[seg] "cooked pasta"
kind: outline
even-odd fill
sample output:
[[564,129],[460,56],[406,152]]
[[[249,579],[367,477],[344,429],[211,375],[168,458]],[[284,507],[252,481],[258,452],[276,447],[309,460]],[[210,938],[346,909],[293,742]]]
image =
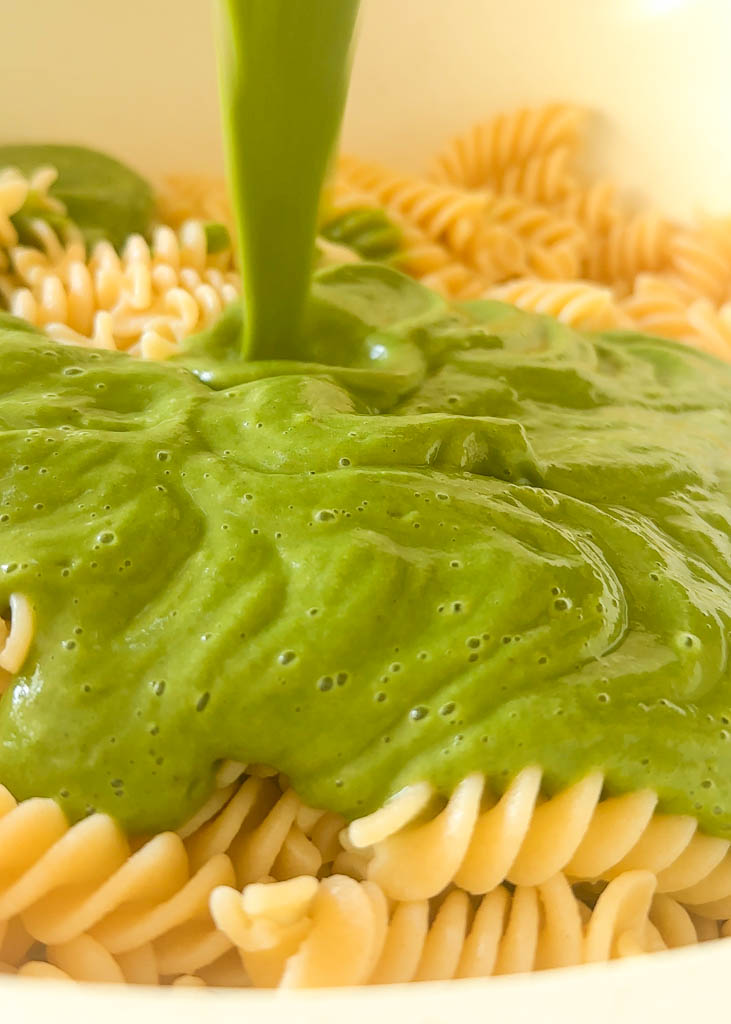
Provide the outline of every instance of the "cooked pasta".
[[619,328],[628,326],[629,318],[624,316],[615,301],[610,289],[583,281],[548,282],[538,279],[526,278],[496,286],[485,292],[486,296],[506,302],[530,311],[549,315],[570,326],[592,330]]
[[[400,250],[389,258],[397,267],[451,298],[470,299],[487,294],[535,312],[546,312],[583,328],[627,327],[670,337],[726,357],[729,350],[728,305],[731,295],[731,227],[728,220],[704,218],[693,228],[677,225],[653,211],[634,211],[611,182],[582,183],[570,165],[577,153],[586,113],[570,106],[555,104],[495,118],[456,141],[437,163],[433,183],[350,158],[341,161],[326,207],[329,220],[368,209],[385,211],[401,236]],[[60,244],[50,227],[37,220],[37,247],[20,246],[10,218],[21,207],[30,187],[47,191],[53,177],[46,168],[32,185],[12,169],[4,171],[0,208],[6,212],[0,247],[7,269],[0,268],[0,292],[7,307],[63,342],[130,349],[146,358],[165,358],[176,351],[180,340],[209,323],[239,292],[229,253],[206,253],[204,222],[232,223],[224,184],[208,178],[169,177],[161,193],[160,217],[170,227],[158,229],[149,248],[140,240],[131,241],[120,258],[106,245],[85,261],[77,243]],[[345,251],[321,244],[324,260],[343,258]]]
[[474,126],[466,133],[454,139],[436,161],[433,172],[434,179],[474,189],[492,186],[507,170],[524,167],[532,160],[545,157],[555,151],[572,150],[577,146],[585,116],[585,112],[574,106],[563,104],[551,104],[541,108],[523,108],[513,113],[502,114]]
[[205,176],[177,175],[170,175],[161,182],[159,192],[158,203],[161,222],[178,229],[187,221],[194,219],[222,223],[230,228],[232,235],[234,229],[232,213],[227,188],[223,180]]
[[38,228],[38,248],[14,245],[7,249],[11,275],[0,281],[0,288],[10,312],[47,331],[56,341],[105,348],[130,349],[146,358],[163,358],[175,350],[178,341],[212,323],[239,294],[238,280],[230,265],[230,253],[209,255],[202,221],[187,221],[177,232],[166,226],[156,227],[151,245],[140,237],[131,237],[120,255],[108,242],[98,242],[88,259],[84,244],[79,240],[62,245],[48,224]]
[[[652,789],[606,796],[602,772],[592,772],[561,792],[548,793],[540,767],[527,768],[498,791],[480,774],[469,775],[443,800],[425,782],[406,787],[375,813],[353,821],[305,804],[274,768],[225,762],[212,797],[182,829],[141,838],[125,836],[111,817],[96,813],[71,826],[54,800],[17,801],[0,785],[0,972],[22,977],[185,986],[309,987],[493,976],[619,958],[731,935],[731,854],[728,841],[703,834],[694,818],[659,813]],[[705,218],[686,226],[625,202],[612,182],[583,182],[576,163],[586,113],[571,105],[555,104],[492,118],[451,142],[428,173],[418,178],[344,156],[324,203],[318,257],[322,263],[378,257],[452,299],[492,298],[589,330],[629,329],[667,337],[731,360],[731,220]],[[107,241],[88,246],[77,231],[60,231],[49,218],[21,215],[31,193],[44,209],[62,217],[65,208],[49,194],[56,172],[46,167],[27,177],[12,168],[0,169],[0,304],[63,344],[123,350],[143,359],[167,359],[188,336],[211,324],[241,294],[233,247],[210,244],[210,223],[234,229],[226,191],[221,182],[179,176],[166,180],[152,236],[131,235],[119,252]],[[22,667],[36,629],[34,609],[24,594],[14,593],[0,621],[0,693]]]
[[615,222],[604,235],[596,236],[587,260],[587,275],[590,279],[609,283],[622,292],[631,290],[632,281],[640,273],[658,271],[670,263],[672,226],[663,218],[651,212],[641,214]]
[[442,242],[458,257],[478,266],[483,247],[480,243],[480,231],[488,206],[488,197],[483,195],[419,180],[407,175],[396,175],[381,167],[346,158],[340,164],[339,173],[353,186],[373,195],[385,210],[413,224],[432,240]]
[[12,594],[10,598],[10,620],[9,627],[4,619],[0,619],[0,640],[4,644],[0,650],[0,669],[11,674],[17,673],[24,661],[32,641],[34,626],[34,614],[32,606],[27,598],[21,594]]
[[493,182],[498,191],[521,196],[536,202],[549,204],[559,201],[576,189],[576,181],[569,169],[572,158],[571,150],[567,147],[558,147],[532,157],[521,164],[511,164],[501,173],[495,174]]
[[[731,296],[731,227],[727,218],[703,218],[695,228],[676,224],[654,211],[636,211],[611,182],[582,183],[573,165],[587,113],[574,107],[554,104],[494,118],[455,140],[439,158],[430,175],[435,182],[453,190],[445,209],[476,212],[457,219],[459,237],[439,239],[456,261],[452,270],[431,271],[417,261],[401,263],[404,270],[452,298],[473,297],[474,281],[464,290],[464,272],[457,269],[466,263],[485,285],[482,294],[515,303],[527,310],[558,315],[568,323],[587,328],[633,328],[680,340],[728,359],[728,303]],[[400,199],[426,194],[428,179],[416,180],[349,159],[341,165],[341,175],[350,182],[355,175],[365,203],[368,197],[408,223],[416,223],[408,204]]]
[[648,871],[628,871],[607,884],[592,908],[577,897],[564,874],[556,874],[538,886],[496,887],[475,903],[462,889],[453,889],[439,902],[418,900],[388,904],[377,885],[335,875],[321,881],[303,877],[290,882],[248,886],[242,893],[222,887],[213,893],[211,903],[214,919],[239,950],[246,971],[257,986],[286,988],[363,984],[383,984],[495,976],[595,962],[698,943],[702,936],[687,911],[669,897],[655,896],[656,878]]
[[10,218],[19,212],[27,197],[30,186],[29,182],[16,170],[12,168],[5,168],[0,173],[0,247],[6,249],[17,244],[18,240],[17,231]]
[[[400,233],[400,246],[391,259],[398,268],[438,291],[465,299],[478,297],[484,289],[484,278],[482,274],[469,267],[447,247],[427,234],[421,226],[402,216],[392,206],[388,211],[388,216]],[[336,176],[328,195],[328,221],[355,211],[380,208],[376,197],[362,190],[342,176]]]
[[[718,936],[716,921],[731,916],[731,869],[725,841],[700,836],[692,819],[654,815],[656,799],[650,791],[599,801],[601,777],[591,777],[554,799],[539,803],[540,771],[526,771],[489,811],[477,809],[483,780],[465,780],[442,815],[409,831],[410,819],[421,816],[432,798],[430,787],[413,786],[372,816],[345,827],[342,817],[308,808],[272,776],[240,775],[240,764],[223,771],[219,790],[179,837],[169,832],[131,849],[111,819],[97,814],[70,829],[53,801],[32,800],[18,806],[3,790],[0,823],[0,964],[19,975],[147,984],[245,984],[292,987],[474,977],[550,968],[671,948]],[[592,910],[572,888],[581,879],[606,881]],[[359,864],[352,861],[354,840],[372,847]],[[239,969],[230,958],[232,945],[242,954]],[[45,947],[45,961],[28,958]]]
[[34,799],[17,805],[3,789],[0,823],[0,921],[9,922],[21,914],[28,933],[37,941],[56,946],[70,941],[90,930],[102,938],[109,952],[125,953],[168,932],[178,925],[206,915],[208,891],[216,884],[235,878],[230,860],[222,855],[214,856],[197,871],[191,870],[183,841],[173,833],[161,834],[133,850],[112,819],[98,813],[71,827],[53,800]]
[[391,899],[407,900],[432,898],[453,883],[474,894],[487,893],[505,880],[517,885],[539,885],[561,870],[574,880],[610,879],[627,870],[649,871],[656,880],[658,892],[667,893],[692,906],[696,915],[723,918],[731,915],[731,860],[728,841],[699,834],[694,818],[655,815],[657,796],[649,790],[601,800],[603,778],[597,772],[549,799],[541,799],[541,770],[533,768],[521,772],[498,800],[485,791],[485,780],[477,774],[464,779],[442,811],[423,823],[422,818],[431,794],[421,785],[414,794],[407,787],[386,809],[350,825],[345,838],[347,845],[370,852],[367,879],[376,882]]
[[702,231],[683,230],[675,233],[668,250],[670,264],[680,280],[699,296],[718,304],[731,297],[731,260],[727,249],[722,245],[722,240]]

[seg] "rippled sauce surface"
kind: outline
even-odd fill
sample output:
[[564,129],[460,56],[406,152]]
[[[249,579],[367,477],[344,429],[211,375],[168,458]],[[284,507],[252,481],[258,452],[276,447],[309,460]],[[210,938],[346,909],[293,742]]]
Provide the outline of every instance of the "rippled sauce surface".
[[731,834],[731,685],[727,649],[731,612],[731,367],[675,344],[637,336],[586,336],[493,302],[448,309],[434,294],[383,267],[349,266],[317,276],[300,362],[242,363],[236,358],[241,326],[236,309],[176,364],[144,364],[124,355],[60,347],[6,323],[0,337],[0,601],[19,590],[36,606],[37,636],[19,676],[0,704],[0,776],[17,796],[54,795],[74,817],[92,807],[110,812],[136,832],[177,825],[203,802],[220,758],[269,763],[286,773],[304,800],[352,817],[371,810],[406,783],[427,777],[446,793],[472,769],[487,772],[499,787],[527,763],[543,764],[549,788],[567,784],[595,766],[605,770],[609,792],[655,786],[664,810],[694,814],[711,833]]

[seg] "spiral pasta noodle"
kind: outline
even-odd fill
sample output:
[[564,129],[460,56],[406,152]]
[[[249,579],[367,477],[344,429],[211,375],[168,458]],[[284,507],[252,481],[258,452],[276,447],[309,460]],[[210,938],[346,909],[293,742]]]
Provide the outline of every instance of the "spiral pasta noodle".
[[22,207],[27,197],[30,187],[29,181],[14,168],[5,168],[0,171],[0,248],[6,249],[18,244],[18,236],[17,231],[11,219]]
[[160,183],[158,195],[158,210],[161,222],[178,230],[187,221],[196,219],[221,223],[227,226],[233,235],[234,229],[233,217],[227,187],[222,179],[204,175],[178,175],[167,175]]
[[350,824],[344,842],[371,855],[366,878],[377,883],[390,898],[400,900],[429,899],[453,883],[469,892],[483,895],[506,880],[517,885],[539,885],[560,871],[574,880],[610,879],[627,870],[646,870],[656,876],[658,892],[672,895],[702,917],[721,918],[731,915],[731,858],[728,841],[699,834],[694,818],[654,814],[658,797],[650,790],[602,799],[602,773],[595,772],[547,800],[541,797],[541,771],[536,767],[523,770],[499,798],[492,796],[479,773],[467,777],[456,789],[442,811],[424,821],[420,820],[432,799],[428,787],[420,786],[415,800],[410,786],[378,813]]
[[344,157],[340,165],[340,173],[352,185],[375,196],[387,211],[411,222],[433,240],[444,242],[457,256],[473,263],[479,261],[481,247],[479,243],[480,226],[488,204],[486,197],[447,186],[443,186],[404,175],[396,175],[377,165],[365,163]]
[[676,233],[669,247],[669,261],[678,278],[700,297],[705,298],[714,303],[719,303],[731,297],[731,256],[720,240],[701,231],[691,231],[685,230]]
[[587,260],[587,275],[590,279],[614,283],[616,288],[629,290],[632,280],[640,273],[660,270],[670,262],[670,246],[673,233],[671,225],[662,217],[652,212],[640,214],[627,220],[618,220],[604,236],[596,238]]
[[54,801],[35,799],[17,805],[5,788],[0,790],[0,960],[22,961],[35,942],[45,944],[48,961],[76,980],[102,980],[153,983],[162,978],[203,972],[225,958],[232,945],[210,920],[207,898],[220,884],[244,884],[252,878],[285,878],[305,872],[317,873],[323,861],[316,843],[335,854],[331,841],[345,822],[335,816],[334,828],[322,830],[327,814],[308,811],[290,790],[283,791],[270,779],[251,776],[223,785],[181,834],[161,833],[137,848],[131,846],[110,817],[98,813],[71,827]]
[[[31,603],[25,595],[17,593],[12,593],[9,600],[10,608],[10,622],[0,618],[0,669],[8,674],[15,674],[20,670],[30,647],[32,641],[34,629],[34,611]],[[0,681],[0,692],[4,689]]]
[[[401,240],[399,249],[390,260],[396,267],[447,297],[458,299],[478,298],[485,286],[484,275],[469,267],[446,246],[428,235],[423,229],[391,207],[388,211],[388,216],[400,232]],[[336,217],[355,210],[379,208],[379,203],[375,196],[359,188],[349,180],[340,176],[335,179],[328,195],[328,217]]]
[[474,298],[482,282],[481,294],[515,303],[528,311],[564,316],[566,322],[589,328],[631,328],[673,338],[729,359],[728,313],[731,283],[731,221],[721,218],[702,218],[696,227],[684,227],[651,210],[637,210],[624,201],[612,182],[600,180],[586,185],[573,169],[587,113],[559,103],[493,118],[453,141],[437,160],[429,179],[417,179],[349,158],[343,161],[336,187],[357,188],[364,204],[370,199],[406,225],[440,232],[428,240],[443,251],[417,245],[412,257],[401,261],[401,269],[451,298]]
[[[303,805],[281,777],[232,763],[221,770],[218,790],[187,826],[132,849],[110,818],[97,814],[70,828],[53,800],[29,800],[17,806],[5,789],[0,794],[0,966],[24,976],[148,984],[285,986],[384,983],[531,971],[671,948],[718,936],[717,921],[731,915],[731,860],[726,842],[697,834],[694,819],[655,815],[656,798],[650,791],[601,800],[601,775],[591,776],[550,800],[540,801],[541,772],[523,771],[500,799],[485,810],[482,777],[471,776],[462,783],[440,815],[414,827],[434,798],[426,783],[410,787],[374,814],[347,827],[342,817]],[[606,881],[593,909],[572,891],[571,884],[583,878]],[[37,943],[45,945],[45,960],[31,959]]]
[[35,940],[51,946],[63,945],[88,932],[102,941],[109,953],[126,953],[165,934],[177,925],[207,914],[207,895],[223,879],[234,880],[230,859],[218,855],[192,873],[182,839],[171,833],[157,835],[134,852],[113,820],[98,813],[71,827],[54,801],[35,799],[16,805],[5,789],[0,794],[0,921],[7,922],[22,916],[23,925]]
[[239,951],[248,974],[257,986],[288,988],[386,984],[506,975],[607,960],[696,943],[703,937],[686,911],[669,897],[655,896],[656,879],[649,871],[627,871],[608,884],[592,908],[577,897],[565,876],[559,873],[537,886],[496,887],[475,903],[463,889],[452,889],[439,903],[419,900],[388,904],[378,886],[335,875],[321,881],[303,877],[289,882],[248,886],[242,893],[225,887],[214,891],[211,901],[213,917]]
[[605,235],[622,216],[621,206],[618,199],[616,186],[612,181],[600,180],[585,187],[577,187],[568,194],[560,205],[564,214],[593,236]]
[[[503,280],[532,268],[545,271],[545,276],[564,276],[577,272],[579,267],[578,251],[583,241],[581,230],[572,222],[518,196],[500,196],[490,191],[476,193],[402,175],[396,175],[381,167],[347,158],[340,162],[340,175],[351,185],[376,199],[388,213],[409,225],[423,231],[426,236],[445,245],[457,257],[480,273],[484,281]],[[551,272],[547,254],[558,247],[565,251],[564,261]],[[568,265],[566,257],[570,250],[575,257]]]
[[497,299],[530,311],[549,315],[572,327],[597,330],[626,327],[630,321],[622,313],[609,289],[582,281],[567,281],[559,283],[550,283],[537,279],[525,279],[496,286],[486,292],[486,297]]
[[[17,245],[19,240],[18,230],[12,220],[16,215],[21,214],[28,198],[33,194],[41,208],[58,213],[64,212],[63,205],[49,194],[49,190],[57,178],[56,169],[49,167],[40,167],[28,178],[14,167],[0,168],[0,258],[0,271],[7,270],[7,260],[4,251]],[[43,220],[35,219],[30,223],[34,230],[43,229]]]
[[497,191],[526,198],[535,202],[549,204],[558,202],[572,192],[578,186],[570,168],[573,153],[569,147],[557,147],[531,157],[523,163],[514,163],[492,176],[490,183]]
[[432,171],[433,179],[474,189],[493,185],[497,177],[509,168],[524,165],[531,160],[561,149],[572,149],[577,145],[585,113],[575,106],[555,103],[539,108],[523,108],[513,113],[502,114],[474,126],[466,133],[455,138],[437,158]]
[[13,275],[3,288],[9,311],[42,328],[58,341],[95,347],[138,350],[144,359],[169,355],[183,338],[213,322],[239,293],[238,277],[229,267],[230,254],[208,255],[204,225],[199,221],[188,221],[176,232],[164,225],[155,229],[151,245],[139,236],[130,237],[120,255],[107,241],[98,243],[88,259],[81,240],[62,245],[48,224],[39,229],[41,248],[15,246],[8,251]]

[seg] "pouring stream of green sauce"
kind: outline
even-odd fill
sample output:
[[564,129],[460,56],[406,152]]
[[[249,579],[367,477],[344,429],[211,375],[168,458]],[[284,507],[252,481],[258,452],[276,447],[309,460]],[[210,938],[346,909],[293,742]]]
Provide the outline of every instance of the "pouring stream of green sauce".
[[[350,266],[318,273],[303,304],[303,283],[309,275],[317,196],[339,123],[355,3],[228,0],[234,39],[223,70],[229,145],[239,208],[247,301],[167,364],[142,363],[126,355],[58,346],[17,320],[0,318],[0,604],[23,592],[36,608],[36,633],[27,659],[0,703],[0,779],[19,797],[53,795],[73,818],[104,809],[137,834],[179,825],[203,803],[223,758],[269,763],[287,774],[305,801],[353,817],[372,810],[407,783],[428,778],[445,795],[470,771],[484,771],[498,791],[526,764],[542,765],[549,793],[600,767],[610,794],[652,786],[666,811],[693,815],[713,834],[731,837],[731,367],[680,345],[635,335],[586,335],[489,301],[450,307],[428,290],[383,266]],[[300,51],[283,29],[285,9],[296,17]],[[273,46],[242,49],[254,31]],[[301,169],[287,148],[294,138],[302,151]],[[306,53],[324,76],[307,77]]]
[[242,281],[246,315],[243,346],[243,358],[286,358],[295,355],[310,283],[322,189],[338,137],[348,85],[351,41],[360,0],[287,0],[220,0],[219,60],[224,130],[242,261]]

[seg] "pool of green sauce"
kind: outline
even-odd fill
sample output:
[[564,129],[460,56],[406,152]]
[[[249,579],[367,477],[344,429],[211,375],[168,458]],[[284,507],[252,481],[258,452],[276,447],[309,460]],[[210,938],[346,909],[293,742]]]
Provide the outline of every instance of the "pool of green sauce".
[[0,336],[0,604],[14,592],[27,593],[36,609],[37,631],[28,658],[0,706],[0,777],[17,796],[54,795],[73,817],[103,809],[137,833],[179,824],[204,801],[221,759],[266,762],[285,772],[305,800],[351,817],[370,811],[406,783],[428,778],[445,794],[469,771],[484,771],[498,789],[526,764],[543,765],[549,791],[601,767],[610,793],[652,786],[666,811],[693,814],[712,834],[731,835],[731,676],[727,657],[731,617],[731,367],[673,343],[637,336],[581,335],[552,321],[488,302],[449,308],[433,294],[389,269],[365,264],[318,274],[297,360],[243,363],[238,357],[241,318],[234,309],[210,336],[193,340],[176,364],[144,364],[125,355],[64,347],[6,325]]

